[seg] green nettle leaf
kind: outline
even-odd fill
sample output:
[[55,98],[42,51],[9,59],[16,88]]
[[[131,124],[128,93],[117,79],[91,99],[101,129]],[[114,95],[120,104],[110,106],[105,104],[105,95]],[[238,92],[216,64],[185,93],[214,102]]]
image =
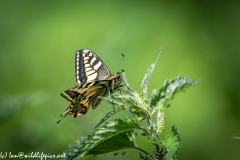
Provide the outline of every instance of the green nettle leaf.
[[[147,94],[147,87],[149,80],[161,51],[160,49],[154,62],[149,68],[142,81],[141,89],[141,93],[138,93],[133,89],[129,85],[125,74],[122,75],[123,79],[124,87],[121,88],[119,92],[114,93],[108,97],[100,97],[114,105],[114,109],[105,115],[90,134],[80,140],[77,140],[77,144],[71,145],[69,146],[69,150],[66,151],[66,159],[74,160],[91,158],[92,157],[110,152],[115,152],[124,149],[132,148],[139,151],[140,159],[145,160],[175,160],[181,146],[181,140],[180,135],[176,127],[172,126],[170,130],[162,135],[165,130],[164,124],[165,110],[170,105],[170,101],[178,92],[183,91],[188,87],[198,82],[185,76],[178,76],[170,80],[166,80],[163,86],[153,90],[149,98]],[[152,155],[138,146],[134,135],[137,130],[141,132],[141,137],[145,138],[147,142],[152,144],[156,147],[155,154]],[[129,117],[108,120],[111,117],[122,111],[129,111],[133,115]]]
[[[116,108],[113,110],[109,112],[105,115],[106,116],[102,118],[100,122],[99,122],[95,128],[96,128],[105,121],[112,116],[117,113],[124,110],[130,110],[130,107],[128,106],[118,106],[120,107]],[[103,98],[105,99],[104,96]]]
[[145,74],[143,79],[142,82],[141,89],[142,87],[142,95],[143,99],[146,99],[147,95],[147,89],[149,88],[147,88],[149,81],[151,75],[158,59],[161,52],[161,48],[157,55],[153,64],[152,63],[148,70],[146,74]]
[[168,101],[172,99],[173,99],[174,95],[179,92],[182,91],[183,91],[188,87],[192,85],[197,83],[197,81],[195,80],[193,80],[185,76],[177,76],[169,81],[167,80],[165,81],[163,86],[157,89],[154,89],[152,92],[151,96],[151,100],[149,101],[149,105],[152,107],[156,107],[158,104],[159,102],[162,105],[167,107],[168,105]]
[[[136,146],[134,141],[133,141],[131,136],[133,131],[131,129],[130,131],[124,132],[116,135],[112,137],[101,143],[101,145],[99,145],[92,149],[87,155],[89,154],[98,155],[96,154],[101,154],[113,151],[115,151],[127,148],[134,148]],[[114,137],[114,141],[113,139]]]
[[164,154],[164,158],[168,160],[176,160],[176,156],[178,153],[180,149],[181,145],[181,138],[179,133],[176,127],[174,126],[172,126],[171,129],[165,136],[162,140],[163,150]]
[[160,111],[159,111],[157,115],[157,119],[156,122],[157,120],[156,125],[157,125],[156,132],[159,134],[164,131],[164,121],[165,123],[164,119],[164,115],[165,117],[164,112]]
[[[134,148],[135,146],[134,141],[131,140],[131,132],[133,131],[126,131],[111,137],[108,139],[101,141],[103,142],[99,144],[101,145],[97,145],[91,149],[86,153],[84,152],[84,153],[79,155],[77,146],[72,146],[72,150],[70,152],[70,150],[66,152],[68,157],[66,158],[69,159],[79,159],[82,157],[83,157],[82,159],[85,159],[93,157],[97,155],[104,154],[109,152],[116,151],[123,149],[130,148]],[[90,146],[86,146],[87,151],[91,146],[89,145]],[[80,145],[82,144],[80,140],[78,143]],[[85,155],[83,154],[85,153]]]
[[115,119],[111,121],[106,122],[104,125],[93,130],[91,134],[86,137],[85,137],[78,141],[76,145],[71,145],[69,150],[67,151],[66,152],[67,158],[65,159],[75,159],[75,158],[79,159],[85,156],[86,155],[85,159],[86,158],[92,157],[96,155],[114,151],[127,148],[136,148],[136,145],[134,141],[132,141],[132,134],[129,133],[131,133],[133,129],[138,129],[144,131],[144,128],[138,124],[138,120],[136,118],[132,117],[128,117],[123,119]]

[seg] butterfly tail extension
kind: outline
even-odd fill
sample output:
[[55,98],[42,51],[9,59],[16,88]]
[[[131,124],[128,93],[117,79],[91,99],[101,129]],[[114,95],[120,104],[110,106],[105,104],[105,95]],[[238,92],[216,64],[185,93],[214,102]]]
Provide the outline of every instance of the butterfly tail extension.
[[[62,117],[60,120],[57,121],[57,125],[62,119],[65,118],[66,116],[69,115],[70,112],[71,110],[71,107],[70,107],[71,105],[59,116]],[[65,114],[65,115],[64,114]],[[63,115],[64,115],[64,116]],[[62,116],[63,116],[63,117]]]

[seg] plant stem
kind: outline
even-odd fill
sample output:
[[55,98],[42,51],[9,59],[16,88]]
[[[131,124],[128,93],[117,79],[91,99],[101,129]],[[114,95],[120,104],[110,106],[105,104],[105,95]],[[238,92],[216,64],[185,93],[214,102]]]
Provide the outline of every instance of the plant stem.
[[141,148],[135,146],[135,150],[136,149],[144,153],[153,160],[154,160],[154,157],[149,153]]

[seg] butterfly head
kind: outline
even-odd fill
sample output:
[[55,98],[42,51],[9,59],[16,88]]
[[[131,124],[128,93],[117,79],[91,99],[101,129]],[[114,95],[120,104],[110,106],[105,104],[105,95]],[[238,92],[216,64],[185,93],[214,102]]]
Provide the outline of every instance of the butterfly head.
[[113,82],[112,87],[113,91],[114,91],[120,88],[121,87],[120,83],[122,82],[122,72],[117,72],[117,73],[113,75],[112,84]]

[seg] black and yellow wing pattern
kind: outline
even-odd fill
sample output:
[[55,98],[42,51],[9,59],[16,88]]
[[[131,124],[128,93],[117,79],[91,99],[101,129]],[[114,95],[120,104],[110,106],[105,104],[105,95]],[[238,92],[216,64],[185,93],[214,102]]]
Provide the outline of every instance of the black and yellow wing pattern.
[[[61,93],[61,95],[69,101],[70,101],[70,105],[61,116],[65,114],[63,118],[68,115],[73,116],[71,117],[76,117],[80,115],[86,114],[90,106],[94,109],[99,105],[102,99],[98,96],[107,96],[111,94],[119,88],[122,80],[122,75],[119,71],[117,74],[111,74],[109,70],[102,60],[92,51],[87,49],[77,50],[75,57],[75,70],[76,86],[73,87]],[[56,123],[58,123],[62,120],[60,120]]]

